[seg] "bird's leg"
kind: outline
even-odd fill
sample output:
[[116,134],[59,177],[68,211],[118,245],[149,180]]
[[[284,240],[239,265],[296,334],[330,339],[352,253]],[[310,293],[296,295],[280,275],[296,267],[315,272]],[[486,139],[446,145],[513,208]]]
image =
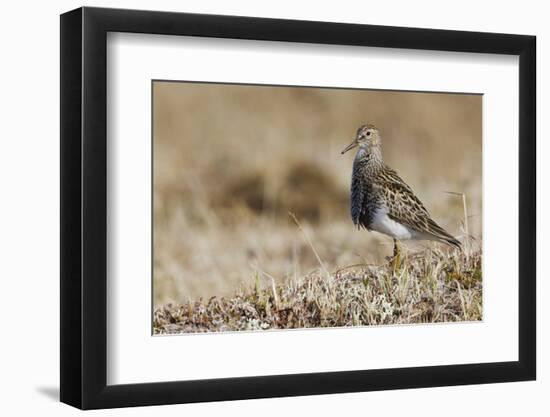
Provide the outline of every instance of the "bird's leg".
[[391,262],[391,265],[395,273],[399,268],[400,270],[401,262],[401,249],[398,241],[394,237],[393,242],[394,240],[393,258]]

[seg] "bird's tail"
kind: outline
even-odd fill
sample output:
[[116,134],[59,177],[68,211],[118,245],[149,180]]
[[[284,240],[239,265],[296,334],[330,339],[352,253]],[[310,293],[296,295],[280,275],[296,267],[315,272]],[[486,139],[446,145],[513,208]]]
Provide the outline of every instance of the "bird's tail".
[[455,238],[451,236],[449,237],[451,238],[442,238],[441,241],[459,250],[462,250],[461,242],[460,242]]
[[430,219],[428,223],[429,229],[431,234],[441,242],[453,247],[459,250],[462,250],[461,242],[451,235],[436,223]]

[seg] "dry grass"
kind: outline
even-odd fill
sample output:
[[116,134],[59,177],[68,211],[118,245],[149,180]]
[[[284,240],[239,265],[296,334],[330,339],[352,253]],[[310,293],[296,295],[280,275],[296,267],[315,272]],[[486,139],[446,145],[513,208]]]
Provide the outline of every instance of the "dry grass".
[[423,252],[407,256],[400,268],[395,270],[389,263],[381,266],[361,265],[345,268],[327,275],[321,268],[307,275],[283,284],[278,284],[270,277],[257,275],[255,285],[241,290],[229,298],[212,297],[207,301],[190,302],[180,305],[165,305],[154,310],[154,334],[305,328],[468,321],[482,320],[482,276],[481,271],[482,257],[480,249],[461,253],[433,248]]

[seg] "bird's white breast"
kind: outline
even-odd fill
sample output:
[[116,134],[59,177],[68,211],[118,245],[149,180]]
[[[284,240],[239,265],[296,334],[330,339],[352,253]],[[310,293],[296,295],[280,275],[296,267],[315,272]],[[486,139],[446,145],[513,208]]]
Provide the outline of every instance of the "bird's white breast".
[[413,229],[394,220],[389,217],[387,208],[380,208],[375,213],[372,221],[369,226],[369,229],[382,233],[400,240],[416,239],[418,233]]

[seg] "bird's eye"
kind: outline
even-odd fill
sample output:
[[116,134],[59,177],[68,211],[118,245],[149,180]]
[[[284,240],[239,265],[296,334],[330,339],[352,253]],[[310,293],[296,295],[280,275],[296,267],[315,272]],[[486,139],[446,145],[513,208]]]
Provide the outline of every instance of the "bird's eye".
[[371,134],[371,132],[369,131],[365,134],[368,136],[372,135]]

